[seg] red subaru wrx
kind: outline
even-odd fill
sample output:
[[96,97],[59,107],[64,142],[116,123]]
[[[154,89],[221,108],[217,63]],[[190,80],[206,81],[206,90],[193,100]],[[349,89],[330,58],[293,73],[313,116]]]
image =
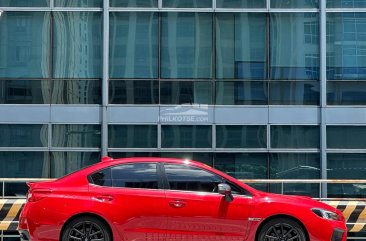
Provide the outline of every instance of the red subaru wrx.
[[244,241],[345,241],[347,236],[345,220],[341,212],[332,207],[307,197],[278,195],[258,191],[217,170],[198,162],[167,158],[133,158],[119,159],[103,158],[102,162],[81,170],[55,181],[29,184],[27,203],[22,211],[18,228],[22,240],[41,241],[59,240],[66,241],[90,241],[171,240]]

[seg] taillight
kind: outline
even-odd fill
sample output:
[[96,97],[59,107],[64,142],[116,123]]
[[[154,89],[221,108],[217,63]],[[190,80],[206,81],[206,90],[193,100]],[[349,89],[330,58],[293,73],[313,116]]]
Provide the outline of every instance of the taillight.
[[27,201],[30,202],[35,202],[47,197],[51,194],[51,190],[49,189],[44,189],[38,188],[40,189],[33,189],[28,191],[27,196]]

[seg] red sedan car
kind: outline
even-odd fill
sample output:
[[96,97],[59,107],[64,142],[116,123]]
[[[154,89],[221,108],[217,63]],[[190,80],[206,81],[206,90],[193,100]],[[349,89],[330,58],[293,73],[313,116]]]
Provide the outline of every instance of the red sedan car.
[[171,240],[244,241],[346,241],[345,220],[341,212],[330,206],[307,197],[278,195],[258,191],[217,170],[198,162],[167,158],[135,158],[119,159],[103,158],[102,162],[81,170],[55,181],[29,184],[27,203],[22,211],[18,228],[22,240],[41,241],[59,240],[66,241],[88,241]]

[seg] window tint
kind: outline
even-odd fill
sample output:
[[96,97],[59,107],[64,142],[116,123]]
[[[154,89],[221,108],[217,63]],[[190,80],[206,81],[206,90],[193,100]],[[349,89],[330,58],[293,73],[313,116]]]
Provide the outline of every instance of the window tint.
[[177,165],[167,164],[165,166],[165,170],[169,184],[171,190],[195,191],[204,192],[217,192],[217,185],[223,182],[223,178],[214,174],[198,168],[182,165]]
[[139,163],[135,164],[127,164],[116,166],[109,168],[93,173],[90,177],[92,182],[97,185],[104,186],[120,187],[135,188],[158,189],[158,178],[156,170],[156,164],[152,163]]
[[104,186],[112,186],[111,172],[111,168],[106,168],[108,169],[101,170],[95,173],[93,173],[90,177],[92,181],[95,185]]

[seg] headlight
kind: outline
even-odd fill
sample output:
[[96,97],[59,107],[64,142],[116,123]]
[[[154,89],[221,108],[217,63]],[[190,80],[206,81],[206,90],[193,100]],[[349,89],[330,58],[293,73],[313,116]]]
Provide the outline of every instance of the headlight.
[[341,220],[341,218],[337,213],[323,209],[317,208],[313,208],[312,211],[318,216],[325,219],[339,221]]

